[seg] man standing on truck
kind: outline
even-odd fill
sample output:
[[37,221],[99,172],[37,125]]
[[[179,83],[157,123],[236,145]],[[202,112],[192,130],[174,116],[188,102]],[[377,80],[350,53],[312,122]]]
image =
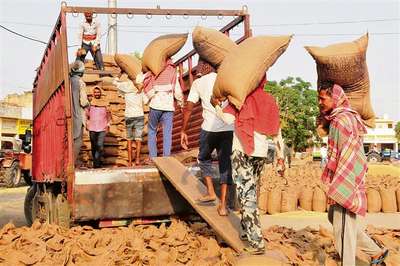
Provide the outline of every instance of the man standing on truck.
[[132,166],[132,141],[135,141],[136,147],[136,151],[135,164],[140,166],[140,154],[141,148],[142,134],[144,127],[144,115],[143,106],[145,99],[142,90],[135,87],[132,81],[128,79],[127,81],[121,81],[117,78],[112,82],[124,96],[125,100],[125,119],[127,136],[128,146],[128,166]]
[[89,132],[92,153],[93,165],[94,168],[100,168],[102,165],[102,158],[104,146],[104,141],[106,134],[109,130],[110,125],[111,121],[111,114],[108,108],[108,104],[105,100],[101,99],[102,93],[100,88],[97,85],[93,90],[93,98],[90,103],[90,106],[86,109],[87,123],[87,128]]
[[78,42],[81,46],[77,53],[77,58],[83,62],[84,62],[86,56],[88,51],[90,51],[95,62],[96,66],[98,70],[104,70],[103,57],[100,48],[100,42],[101,34],[100,23],[93,20],[93,12],[85,12],[84,14],[85,18],[85,22],[80,25],[79,32],[79,37]]
[[71,69],[70,78],[71,83],[72,99],[73,123],[74,154],[75,167],[79,166],[80,162],[78,160],[79,153],[82,145],[82,136],[84,123],[84,119],[83,108],[89,107],[86,91],[86,85],[83,81],[82,78],[85,68],[83,62],[77,59],[74,63]]
[[172,137],[173,117],[175,109],[174,104],[174,98],[176,99],[179,107],[182,108],[183,104],[183,93],[177,76],[176,67],[170,58],[168,58],[164,69],[156,78],[150,70],[144,74],[139,74],[136,79],[137,86],[143,86],[143,90],[146,96],[149,100],[149,106],[150,108],[148,126],[148,138],[149,158],[145,160],[145,164],[150,164],[152,158],[157,157],[157,131],[159,124],[162,124],[163,132],[163,156],[167,156],[171,155]]
[[221,193],[220,204],[217,209],[219,215],[224,216],[228,215],[226,201],[228,189],[228,185],[232,185],[232,171],[230,157],[232,151],[233,125],[227,125],[221,119],[216,116],[215,109],[210,102],[217,74],[211,65],[201,60],[197,66],[198,79],[193,82],[187,101],[186,109],[183,116],[183,123],[181,133],[181,145],[184,149],[188,149],[188,138],[186,132],[187,125],[194,106],[200,99],[203,111],[202,114],[204,120],[201,126],[199,152],[198,158],[201,171],[203,177],[207,188],[208,194],[198,199],[198,203],[209,203],[216,201],[216,195],[212,180],[213,171],[212,170],[212,153],[215,149],[218,154],[218,158],[221,188]]
[[327,164],[321,177],[322,181],[327,185],[327,192],[329,208],[328,217],[333,226],[334,239],[336,249],[341,257],[341,265],[355,265],[356,249],[359,248],[371,257],[371,265],[379,265],[383,262],[389,251],[381,249],[366,233],[357,221],[360,216],[365,216],[367,207],[365,187],[365,175],[368,169],[366,159],[363,148],[363,135],[367,132],[358,113],[351,108],[348,100],[341,87],[331,82],[323,82],[318,89],[318,99],[320,112],[329,123],[328,148],[328,155]]

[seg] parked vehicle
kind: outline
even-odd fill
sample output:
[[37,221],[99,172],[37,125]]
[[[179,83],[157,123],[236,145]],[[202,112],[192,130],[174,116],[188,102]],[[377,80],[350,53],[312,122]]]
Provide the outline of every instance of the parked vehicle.
[[[76,222],[92,220],[119,219],[138,217],[170,215],[188,210],[189,206],[173,186],[162,177],[157,168],[153,167],[132,168],[118,167],[106,169],[98,169],[80,170],[74,168],[71,108],[71,91],[69,79],[67,32],[67,14],[72,13],[74,18],[78,13],[91,12],[97,15],[108,14],[133,16],[142,15],[148,18],[157,15],[168,17],[177,15],[186,17],[193,16],[200,16],[205,19],[209,16],[234,16],[234,20],[220,30],[229,36],[229,31],[240,24],[244,24],[244,35],[235,42],[242,42],[251,34],[248,14],[246,10],[208,10],[166,9],[73,7],[64,3],[52,34],[37,71],[37,75],[34,82],[33,97],[33,162],[32,175],[33,185],[29,188],[25,200],[25,215],[29,225],[36,218],[52,223],[69,226],[71,222]],[[179,80],[183,81],[183,91],[187,95],[193,79],[195,66],[191,63],[196,53],[194,50],[175,62],[179,69]],[[197,119],[189,132],[190,136],[199,136],[201,120],[201,108],[198,104],[195,109],[192,120]],[[172,144],[174,153],[180,150],[179,130],[181,119],[174,119],[173,137]]]
[[0,153],[0,182],[5,183],[5,186],[9,188],[18,186],[21,183],[22,177],[29,186],[31,183],[31,174],[32,158],[30,144],[26,144],[30,141],[30,134],[29,137],[26,133],[24,141],[18,140],[12,137],[0,137],[1,146]]

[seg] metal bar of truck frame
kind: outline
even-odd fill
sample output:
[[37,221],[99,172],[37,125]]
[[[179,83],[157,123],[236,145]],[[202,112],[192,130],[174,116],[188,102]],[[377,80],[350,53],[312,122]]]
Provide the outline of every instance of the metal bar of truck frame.
[[68,6],[64,4],[62,7],[62,11],[68,13],[77,13],[92,12],[96,14],[111,14],[144,15],[150,16],[153,15],[166,15],[170,16],[174,15],[191,16],[239,16],[243,16],[247,14],[247,8],[244,7],[242,10],[223,10],[201,9],[172,9],[150,8],[118,8],[96,7],[86,7]]

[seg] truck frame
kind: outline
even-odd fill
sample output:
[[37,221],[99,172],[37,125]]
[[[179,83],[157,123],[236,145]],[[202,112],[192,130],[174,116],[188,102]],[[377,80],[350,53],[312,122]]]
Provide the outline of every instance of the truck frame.
[[[25,215],[29,225],[35,219],[66,226],[77,222],[94,220],[98,221],[139,217],[155,217],[175,214],[188,211],[191,207],[155,167],[130,168],[124,167],[119,168],[80,170],[74,168],[72,126],[72,116],[71,91],[69,79],[68,49],[67,42],[67,14],[76,15],[80,13],[89,12],[96,14],[126,15],[160,16],[182,16],[186,18],[190,16],[199,16],[203,18],[209,16],[234,16],[233,20],[220,30],[227,35],[235,27],[243,23],[243,36],[235,41],[239,43],[251,36],[250,19],[246,6],[239,10],[170,9],[81,7],[69,6],[63,1],[61,10],[39,66],[33,85],[33,144],[32,185],[28,190],[25,200]],[[196,54],[194,49],[175,62],[179,69],[179,75],[186,97],[194,78],[195,67],[192,59]],[[198,146],[198,138],[202,120],[200,103],[195,108],[189,123],[189,143],[191,148]],[[172,150],[175,154],[181,150],[179,138],[182,116],[181,112],[176,112],[173,130],[173,145]],[[187,71],[183,71],[186,64]]]

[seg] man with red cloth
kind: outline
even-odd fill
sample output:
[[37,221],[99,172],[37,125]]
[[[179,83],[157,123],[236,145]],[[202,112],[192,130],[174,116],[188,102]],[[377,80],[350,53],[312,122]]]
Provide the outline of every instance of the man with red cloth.
[[260,219],[257,204],[257,185],[260,175],[267,160],[268,148],[268,136],[272,137],[277,147],[278,160],[277,160],[281,175],[284,171],[283,148],[283,143],[280,131],[279,109],[273,97],[264,91],[266,81],[265,76],[256,89],[252,93],[248,95],[241,110],[237,110],[232,104],[223,109],[219,106],[221,99],[212,98],[212,104],[215,106],[217,115],[227,124],[234,124],[234,132],[231,162],[232,160],[232,176],[237,188],[239,202],[241,215],[241,227],[240,238],[249,242],[250,246],[246,248],[247,252],[254,255],[265,253],[265,244],[262,236]]
[[328,142],[328,154],[327,163],[324,169],[321,179],[327,186],[328,203],[330,206],[328,213],[328,217],[333,226],[334,239],[336,249],[341,257],[341,265],[355,265],[356,249],[360,249],[371,257],[371,265],[381,265],[388,253],[388,250],[383,250],[369,237],[358,223],[360,216],[365,216],[367,207],[365,187],[365,176],[368,168],[363,148],[363,135],[367,132],[358,113],[351,108],[348,100],[342,88],[338,85],[328,82],[323,82],[318,89],[318,99],[320,112],[326,122],[329,129]]

